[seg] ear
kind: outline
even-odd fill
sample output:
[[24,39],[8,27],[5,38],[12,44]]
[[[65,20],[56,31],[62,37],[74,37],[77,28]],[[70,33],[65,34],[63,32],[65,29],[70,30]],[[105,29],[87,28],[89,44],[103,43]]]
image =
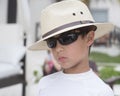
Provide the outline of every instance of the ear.
[[93,44],[94,40],[94,31],[90,31],[87,35],[87,45],[90,46]]

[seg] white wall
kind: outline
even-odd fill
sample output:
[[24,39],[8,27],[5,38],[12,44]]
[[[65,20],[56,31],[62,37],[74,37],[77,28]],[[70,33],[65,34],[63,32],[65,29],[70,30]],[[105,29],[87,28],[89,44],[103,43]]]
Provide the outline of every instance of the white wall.
[[120,2],[116,2],[118,1],[116,0],[115,1],[111,3],[109,13],[110,16],[109,17],[111,22],[117,26],[120,27]]
[[[27,91],[26,95],[29,96],[37,96],[35,95],[36,93],[36,86],[35,88],[34,90],[34,84],[36,83],[34,83],[36,78],[35,77],[33,74],[36,69],[39,73],[39,75],[42,75],[42,71],[41,67],[43,64],[45,57],[47,56],[46,51],[27,51],[27,63],[26,72],[27,70],[26,75],[27,73],[26,77],[28,85],[27,87]],[[31,29],[30,31],[32,32],[27,32],[29,36],[28,35],[27,41],[28,39],[28,46],[32,44],[33,42],[34,44],[35,38],[35,24],[38,22],[40,22],[40,18],[41,10],[47,6],[48,5],[56,1],[54,0],[29,0],[30,7],[31,21]]]
[[119,27],[120,27],[120,19],[119,21],[120,17],[120,2],[117,1],[119,0],[91,0],[90,7],[90,8],[99,9],[108,9],[108,21],[111,22]]
[[[27,96],[31,96],[32,92],[32,91],[29,90],[34,90],[30,87],[34,84],[35,78],[34,76],[33,73],[36,69],[39,73],[39,75],[41,74],[42,76],[42,71],[41,67],[43,64],[45,57],[47,56],[46,51],[35,51],[31,52],[33,51],[28,51],[27,54],[27,71],[26,75],[27,73],[27,78],[26,78],[28,83],[27,92]],[[29,4],[30,4],[31,20],[31,24],[32,24],[31,28],[31,32],[28,32],[29,36],[27,40],[29,40],[28,46],[32,44],[33,42],[34,44],[35,38],[35,24],[38,22],[40,22],[40,18],[41,10],[50,4],[56,1],[54,0],[30,0]]]
[[33,38],[32,36],[33,39],[34,37],[34,39],[35,41],[35,27],[37,22],[40,22],[40,18],[41,10],[52,3],[56,1],[54,0],[30,0],[30,4],[31,16],[32,24],[32,28],[33,34],[32,35],[34,36]]
[[6,23],[7,19],[7,4],[8,0],[0,0],[0,24],[3,23],[1,24]]

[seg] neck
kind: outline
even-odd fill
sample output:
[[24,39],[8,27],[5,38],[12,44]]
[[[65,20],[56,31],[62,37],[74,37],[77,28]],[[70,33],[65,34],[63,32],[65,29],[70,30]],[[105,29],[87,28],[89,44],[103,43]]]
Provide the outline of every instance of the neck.
[[80,62],[76,64],[75,63],[75,67],[74,65],[73,67],[68,69],[64,69],[64,73],[73,74],[86,72],[90,70],[89,63],[90,62],[82,62],[84,63]]

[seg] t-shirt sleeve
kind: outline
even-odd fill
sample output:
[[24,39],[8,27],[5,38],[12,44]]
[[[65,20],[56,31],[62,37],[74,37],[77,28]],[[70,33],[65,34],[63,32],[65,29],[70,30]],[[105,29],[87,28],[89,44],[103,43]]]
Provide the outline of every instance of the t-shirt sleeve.
[[40,96],[40,88],[41,90],[40,86],[41,88],[41,83],[40,85],[41,81],[39,81],[37,88],[37,96]]
[[108,86],[108,89],[106,90],[102,90],[104,91],[100,93],[99,96],[114,96],[113,90]]
[[47,76],[45,76],[41,78],[38,84],[37,92],[37,96],[43,96],[43,93],[44,89],[48,88],[49,85],[50,87],[50,84],[53,84],[51,83],[55,80],[50,78],[53,76],[49,75]]
[[45,82],[44,78],[45,77],[41,78],[38,84],[37,91],[37,96],[41,96],[41,92],[44,88],[45,86]]

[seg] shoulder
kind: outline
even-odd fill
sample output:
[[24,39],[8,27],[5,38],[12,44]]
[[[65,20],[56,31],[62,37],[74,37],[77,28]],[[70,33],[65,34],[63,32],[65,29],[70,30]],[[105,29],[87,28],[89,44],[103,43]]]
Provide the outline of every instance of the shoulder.
[[41,81],[46,81],[54,79],[56,79],[60,73],[61,72],[56,72],[49,75],[45,75],[47,76],[42,77],[40,81],[43,82]]
[[114,96],[113,91],[108,84],[107,84],[99,77],[95,74],[94,73],[93,79],[94,85],[91,85],[94,87],[95,86],[97,92],[97,89],[99,89],[99,90],[98,93],[99,91],[99,96]]
[[53,84],[56,80],[57,79],[59,78],[60,72],[57,72],[43,77],[40,79],[39,84],[40,88],[45,88]]
[[[103,88],[105,90],[101,90],[101,92],[99,93],[100,96],[114,96],[113,90],[109,87],[109,85],[106,84],[106,87]],[[101,94],[101,95],[100,95]]]

